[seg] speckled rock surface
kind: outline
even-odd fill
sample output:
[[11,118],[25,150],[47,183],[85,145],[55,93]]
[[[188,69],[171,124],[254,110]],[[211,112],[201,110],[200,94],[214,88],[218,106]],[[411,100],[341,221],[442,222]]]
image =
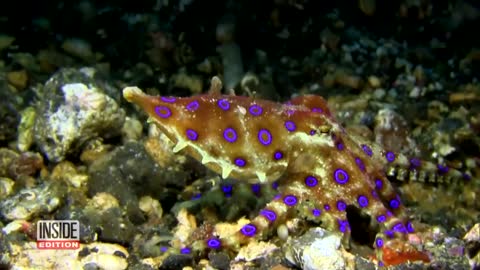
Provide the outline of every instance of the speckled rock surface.
[[36,105],[37,109],[37,115],[34,127],[35,142],[50,160],[57,161],[63,160],[66,155],[76,150],[89,140],[96,137],[108,138],[119,135],[125,116],[124,110],[118,106],[117,102],[108,95],[104,85],[97,84],[94,78],[95,70],[86,68],[77,70],[67,68],[59,71],[50,78],[37,92],[39,99]]

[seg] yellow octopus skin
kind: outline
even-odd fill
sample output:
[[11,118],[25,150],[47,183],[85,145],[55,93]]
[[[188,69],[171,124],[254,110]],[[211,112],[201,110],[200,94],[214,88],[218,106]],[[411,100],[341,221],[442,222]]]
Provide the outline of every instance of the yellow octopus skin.
[[406,210],[387,178],[388,174],[397,178],[423,181],[448,182],[461,178],[462,174],[456,170],[416,159],[409,159],[402,155],[384,150],[380,147],[350,134],[336,121],[322,97],[311,95],[297,97],[285,103],[280,103],[248,97],[220,94],[221,84],[219,78],[213,77],[211,90],[206,94],[183,98],[171,97],[154,97],[146,95],[138,87],[128,87],[123,90],[124,99],[141,107],[165,135],[175,143],[174,152],[182,151],[200,161],[207,167],[218,173],[224,178],[229,177],[249,183],[271,183],[278,180],[278,195],[261,210],[259,215],[234,235],[203,240],[202,248],[237,248],[253,239],[260,238],[277,226],[294,217],[312,220],[328,230],[342,232],[348,243],[350,236],[350,226],[347,219],[346,208],[353,206],[372,218],[378,225],[380,229],[373,244],[381,261],[381,250],[391,242],[404,241],[409,234],[414,232],[413,225],[406,219]]

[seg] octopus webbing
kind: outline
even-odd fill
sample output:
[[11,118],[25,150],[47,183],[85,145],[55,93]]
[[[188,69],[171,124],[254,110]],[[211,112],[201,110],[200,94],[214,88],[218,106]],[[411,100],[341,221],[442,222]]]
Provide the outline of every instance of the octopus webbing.
[[260,211],[258,215],[233,235],[223,236],[214,231],[209,238],[191,244],[202,249],[237,248],[255,239],[262,239],[275,228],[294,217],[311,220],[328,230],[340,232],[348,243],[351,229],[347,216],[347,207],[354,207],[367,216],[380,228],[372,244],[377,251],[377,259],[381,262],[388,264],[383,257],[384,251],[395,249],[400,260],[428,260],[427,256],[407,243],[407,236],[415,231],[407,217],[405,208],[386,175],[403,179],[407,178],[425,181],[446,182],[462,177],[462,173],[443,165],[437,165],[414,158],[408,158],[400,154],[385,150],[379,146],[347,132],[336,120],[321,96],[309,95],[296,97],[285,103],[280,103],[249,97],[220,94],[221,84],[219,79],[214,76],[209,93],[190,97],[155,97],[146,95],[138,87],[127,87],[122,91],[125,99],[140,106],[164,134],[175,143],[174,152],[183,151],[225,178],[233,178],[246,183],[271,183],[278,181],[278,194]]

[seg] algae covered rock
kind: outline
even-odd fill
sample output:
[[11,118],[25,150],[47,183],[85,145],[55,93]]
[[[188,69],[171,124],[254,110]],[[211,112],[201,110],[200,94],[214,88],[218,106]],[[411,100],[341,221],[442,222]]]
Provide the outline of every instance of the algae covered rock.
[[96,137],[109,138],[119,135],[125,119],[125,111],[118,106],[117,102],[106,93],[112,92],[112,87],[95,79],[93,69],[86,68],[78,69],[67,68],[61,70],[52,76],[38,92],[39,100],[37,104],[37,115],[34,127],[35,141],[42,151],[50,160],[58,162],[64,159],[65,155],[80,148],[84,143]]

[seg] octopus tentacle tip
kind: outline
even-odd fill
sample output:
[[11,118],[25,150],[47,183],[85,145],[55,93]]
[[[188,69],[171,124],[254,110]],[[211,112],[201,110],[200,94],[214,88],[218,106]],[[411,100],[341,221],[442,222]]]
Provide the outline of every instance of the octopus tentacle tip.
[[135,97],[138,96],[144,95],[143,91],[139,88],[135,86],[131,86],[129,87],[125,87],[123,90],[123,95],[126,100],[130,102],[133,102]]

